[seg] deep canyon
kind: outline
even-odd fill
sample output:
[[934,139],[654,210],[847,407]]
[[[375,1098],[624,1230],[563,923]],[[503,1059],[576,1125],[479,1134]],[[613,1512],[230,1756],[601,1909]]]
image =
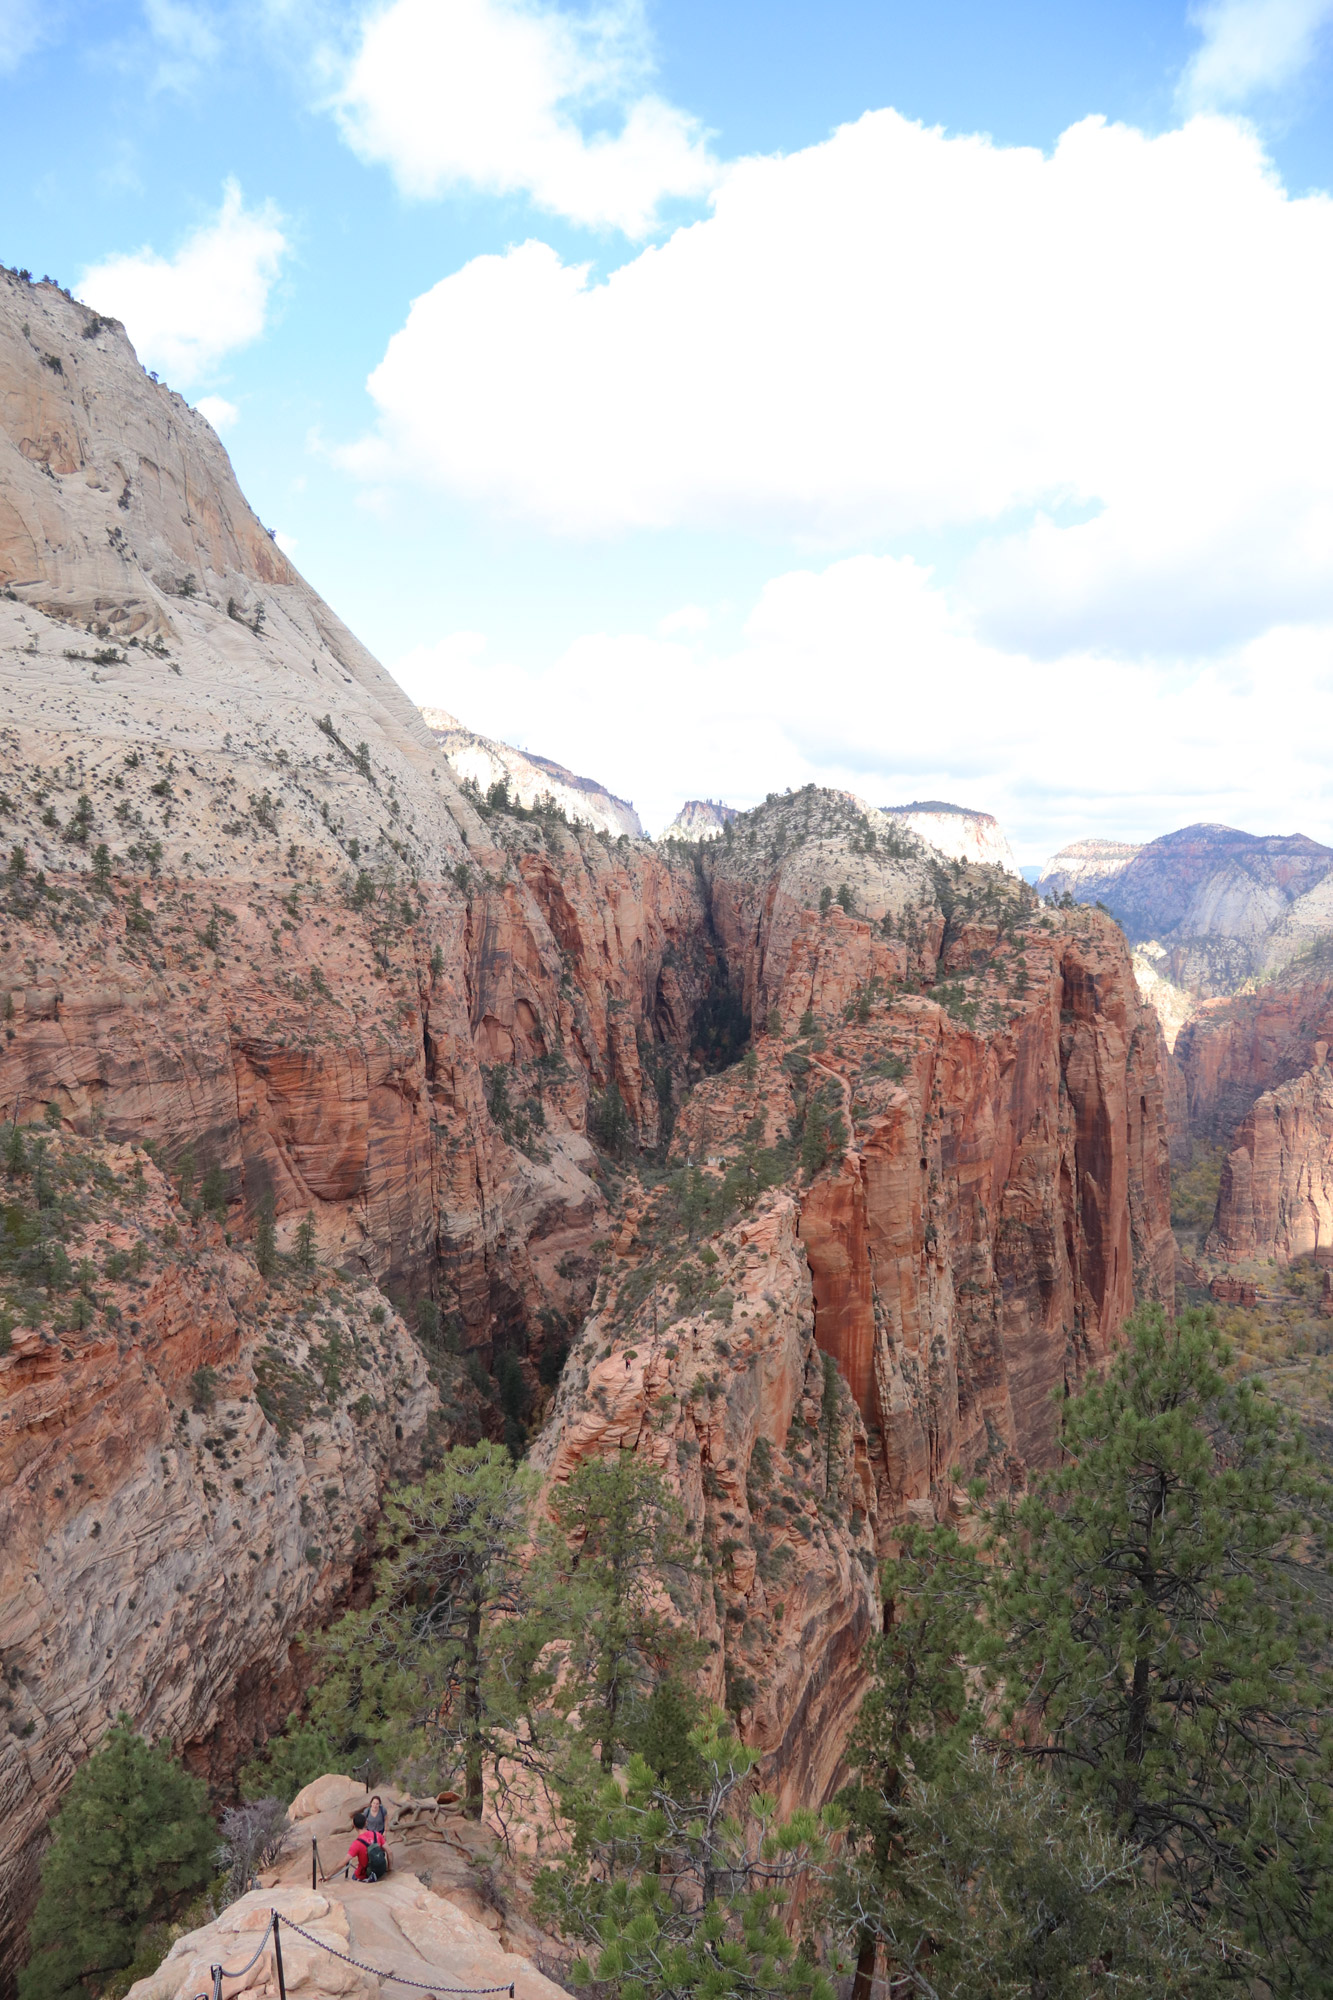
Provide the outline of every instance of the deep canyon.
[[[1330,986],[1316,965],[1239,998],[1212,992],[1169,1050],[1116,919],[1095,906],[1105,855],[1067,878],[1087,900],[1051,907],[1007,870],[948,858],[898,814],[810,788],[727,818],[711,842],[646,842],[625,803],[597,790],[598,825],[572,817],[589,781],[527,759],[522,789],[464,783],[443,751],[455,733],[478,760],[492,752],[446,717],[434,730],[293,568],[247,505],[206,420],[141,369],[122,331],[48,285],[0,272],[0,650],[8,699],[0,740],[0,1106],[31,1151],[8,1185],[0,1365],[0,1957],[12,1959],[36,1889],[39,1826],[120,1709],[225,1788],[301,1695],[300,1637],[363,1582],[383,1486],[501,1421],[485,1385],[503,1356],[520,1367],[534,1462],[557,1480],[589,1454],[631,1449],[660,1467],[700,1531],[712,1574],[700,1614],[707,1691],[728,1704],[788,1805],[828,1799],[861,1691],[860,1650],[880,1618],[876,1564],[905,1520],[965,1519],[969,1477],[1012,1488],[1054,1454],[1057,1394],[1106,1360],[1136,1299],[1175,1305],[1171,1141],[1228,1147],[1211,1247],[1220,1263],[1327,1249],[1333,1208]],[[1321,862],[1304,847],[1261,856],[1273,922],[1317,898]],[[33,1147],[45,1163],[64,1261],[35,1256]],[[688,1166],[709,1195],[704,1223],[665,1216],[665,1171]],[[1191,945],[1176,896],[1173,978],[1238,959]],[[262,1276],[255,1246],[266,1228],[308,1264]]]

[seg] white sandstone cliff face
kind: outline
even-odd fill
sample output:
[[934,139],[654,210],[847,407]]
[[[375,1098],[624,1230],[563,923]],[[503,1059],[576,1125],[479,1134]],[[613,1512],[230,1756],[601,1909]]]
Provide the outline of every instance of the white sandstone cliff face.
[[662,841],[676,839],[687,842],[716,839],[722,836],[727,825],[739,817],[738,810],[719,801],[707,800],[688,800],[682,806],[671,823],[664,828],[658,837]]
[[1070,843],[1047,861],[1035,886],[1042,897],[1060,896],[1067,892],[1079,900],[1095,900],[1099,888],[1124,870],[1141,850],[1134,844],[1098,839],[1088,839]]
[[918,801],[904,806],[885,808],[886,812],[949,859],[1000,867],[1017,876],[1018,867],[1006,836],[992,815],[938,801]]
[[[290,857],[325,872],[380,866],[441,874],[465,855],[459,824],[472,818],[418,710],[281,554],[240,493],[225,451],[204,418],[141,369],[122,331],[47,285],[28,285],[0,269],[0,669],[5,689],[6,846],[22,838],[30,868],[68,868],[81,854],[62,834],[82,792],[99,808],[92,841],[106,839],[118,861],[135,849],[163,873],[204,880],[278,873]],[[36,786],[15,792],[9,773],[37,774]]]
[[544,797],[551,798],[569,819],[616,838],[623,834],[633,839],[643,839],[643,829],[633,805],[616,797],[596,781],[578,776],[559,763],[475,733],[442,708],[422,708],[422,717],[458,780],[473,783],[484,797],[497,782],[507,782],[511,796],[528,809]]

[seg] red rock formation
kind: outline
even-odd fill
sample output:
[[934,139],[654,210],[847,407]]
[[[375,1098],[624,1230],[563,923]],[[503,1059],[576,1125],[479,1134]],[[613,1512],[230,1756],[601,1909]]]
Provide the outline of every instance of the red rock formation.
[[1301,1075],[1313,1064],[1316,1041],[1333,1042],[1333,978],[1321,972],[1304,980],[1265,986],[1255,993],[1206,1002],[1178,1038],[1175,1055],[1186,1082],[1190,1133],[1202,1142],[1215,1145],[1229,1140],[1259,1096]]
[[[613,1242],[618,1257],[567,1367],[541,1455],[556,1479],[593,1453],[631,1447],[660,1463],[712,1548],[726,1551],[721,1604],[698,1608],[716,1690],[753,1683],[754,1699],[738,1702],[747,1736],[772,1753],[772,1776],[799,1797],[828,1796],[862,1684],[856,1653],[876,1614],[869,1548],[887,1549],[904,1518],[934,1520],[966,1507],[956,1477],[980,1470],[1002,1486],[1053,1455],[1057,1392],[1106,1359],[1137,1296],[1173,1300],[1165,1126],[1153,1015],[1139,1003],[1122,935],[1108,920],[1081,910],[1007,929],[961,926],[949,947],[948,1001],[833,978],[820,991],[837,1006],[811,1041],[765,1034],[746,1063],[697,1086],[676,1128],[675,1156],[703,1163],[716,1199],[756,1146],[775,1146],[819,1091],[844,1118],[848,1145],[798,1196],[769,1195],[747,1212],[743,1191],[697,1251],[656,1195],[626,1217]],[[794,928],[790,980],[774,1002],[781,1019],[799,1019],[811,1000],[811,967],[858,966],[868,982],[882,978],[866,928],[831,912]],[[845,1399],[831,1433],[819,1400],[818,1349],[835,1360]],[[771,1574],[774,1523],[795,1560],[790,1578]],[[788,1486],[804,1495],[803,1520],[770,1504]],[[789,1646],[798,1577],[799,1644]]]
[[73,1773],[123,1707],[154,1737],[164,1735],[204,1770],[226,1777],[285,1716],[303,1679],[288,1657],[295,1640],[345,1593],[388,1474],[417,1464],[434,1398],[419,1349],[376,1291],[325,1277],[271,1291],[215,1223],[192,1224],[151,1161],[121,1146],[66,1147],[90,1163],[88,1223],[65,1246],[72,1262],[140,1249],[141,1275],[98,1268],[90,1291],[52,1298],[48,1327],[14,1327],[0,1361],[0,1638],[7,1726],[0,1740],[0,1960],[9,1957],[36,1888],[39,1831]]
[[1215,1223],[1206,1245],[1209,1252],[1231,1262],[1271,1258],[1284,1265],[1300,1255],[1333,1256],[1333,1076],[1326,1063],[1327,1043],[1316,1044],[1314,1067],[1300,1077],[1260,1096],[1239,1128],[1236,1144],[1224,1162]]

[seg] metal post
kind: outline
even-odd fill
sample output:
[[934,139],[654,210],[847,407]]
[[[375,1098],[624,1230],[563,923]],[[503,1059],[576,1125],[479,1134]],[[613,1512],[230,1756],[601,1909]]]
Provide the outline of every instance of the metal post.
[[210,1966],[210,1971],[213,1981],[213,2000],[222,2000],[222,1990],[223,1968],[219,1965]]
[[312,1891],[318,1888],[318,1852],[316,1839],[312,1836]]
[[280,1923],[279,1913],[274,1909],[271,1913],[274,1954],[278,1988],[279,2000],[286,2000],[285,1977],[279,1931]]

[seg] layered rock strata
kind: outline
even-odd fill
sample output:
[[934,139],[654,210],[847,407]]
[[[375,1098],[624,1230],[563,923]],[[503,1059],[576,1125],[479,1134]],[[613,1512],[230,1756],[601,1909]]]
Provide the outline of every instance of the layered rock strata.
[[[1174,1264],[1157,1022],[1139,1000],[1122,935],[1090,912],[1043,914],[1017,907],[1003,925],[953,921],[932,987],[904,979],[906,950],[840,909],[806,915],[791,942],[765,1033],[744,1063],[696,1087],[676,1127],[672,1157],[686,1164],[670,1198],[650,1191],[627,1205],[612,1242],[616,1256],[566,1370],[541,1455],[553,1479],[608,1448],[633,1448],[658,1462],[714,1556],[717,1596],[702,1605],[700,1631],[712,1650],[711,1685],[768,1755],[768,1776],[795,1797],[827,1797],[861,1688],[859,1651],[877,1616],[874,1565],[902,1523],[967,1511],[959,1483],[978,1471],[1003,1488],[1053,1458],[1059,1396],[1111,1354],[1136,1297],[1173,1303]],[[818,1355],[836,1363],[833,1398],[824,1401]],[[806,1143],[816,1116],[828,1126],[828,1155]],[[790,1177],[796,1192],[761,1192],[772,1174]]]
[[6,1214],[20,1239],[33,1233],[22,1201],[34,1175],[69,1185],[59,1246],[78,1283],[53,1279],[40,1326],[9,1323],[0,1351],[0,1649],[5,1731],[0,1736],[0,1958],[9,1955],[35,1892],[39,1844],[33,1837],[119,1710],[128,1710],[149,1734],[188,1747],[196,1768],[223,1777],[283,1718],[303,1686],[293,1643],[345,1594],[389,1474],[417,1466],[436,1399],[420,1349],[375,1288],[319,1273],[272,1288],[214,1220],[194,1220],[151,1160],[137,1149],[48,1135],[28,1175],[8,1174]]
[[1215,1222],[1206,1244],[1207,1251],[1230,1262],[1272,1258],[1282,1265],[1304,1255],[1333,1259],[1333,1075],[1327,1066],[1327,1043],[1316,1044],[1314,1066],[1301,1076],[1259,1096],[1240,1125],[1235,1144],[1224,1160]]

